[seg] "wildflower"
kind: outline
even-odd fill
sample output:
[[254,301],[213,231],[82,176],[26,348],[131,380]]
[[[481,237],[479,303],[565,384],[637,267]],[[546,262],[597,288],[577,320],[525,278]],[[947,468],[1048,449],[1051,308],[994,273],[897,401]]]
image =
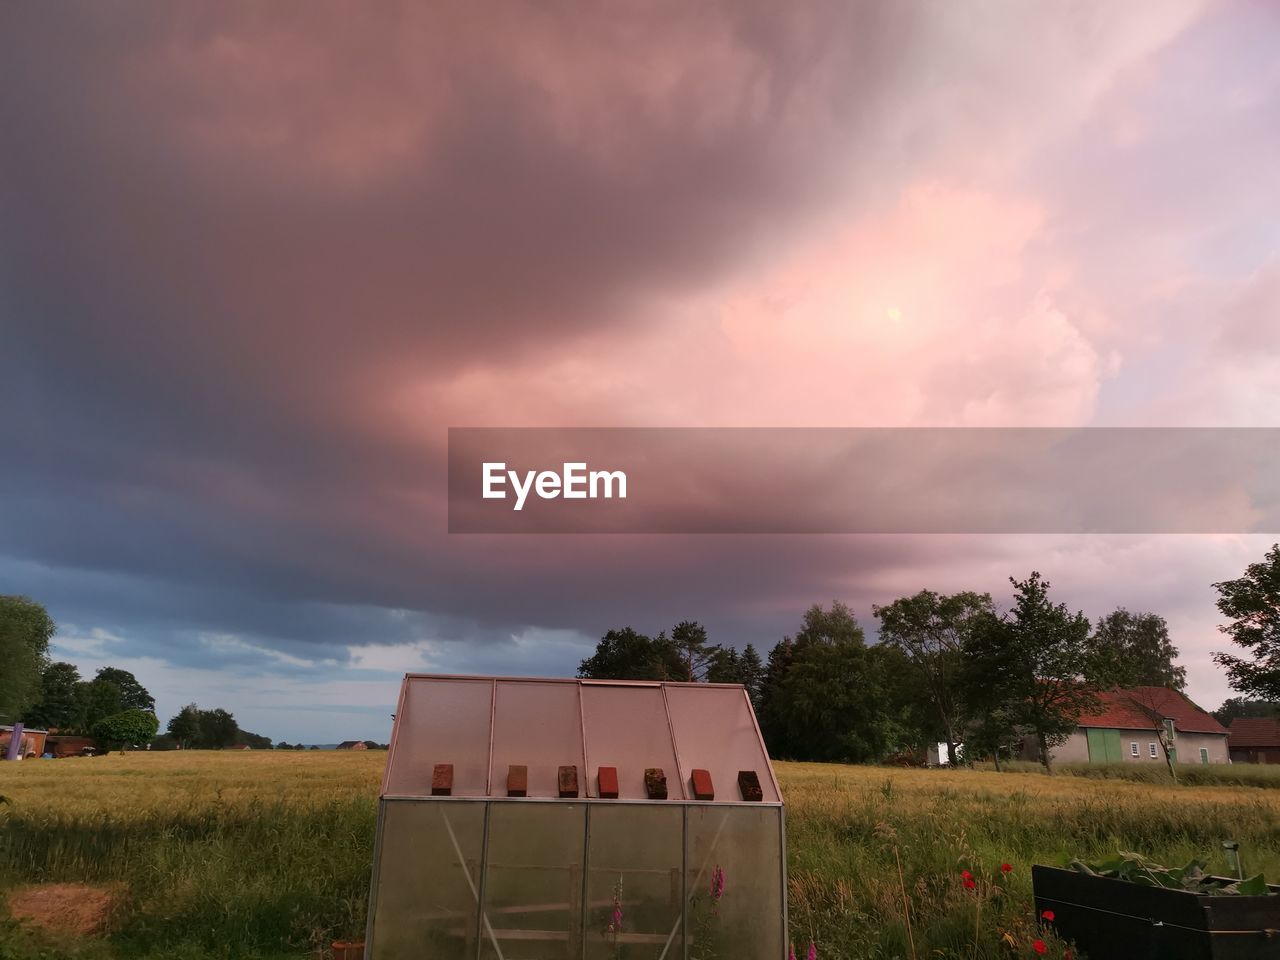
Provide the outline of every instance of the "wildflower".
[[812,939],[808,945],[807,960],[817,960],[817,951],[815,943]]
[[797,960],[793,941],[789,946],[788,960]]
[[1054,911],[1050,910],[1044,910],[1041,915],[1042,919],[1052,923],[1055,919],[1055,915]]
[[1063,960],[1073,960],[1073,953],[1069,950],[1065,950],[1063,956]]
[[1037,939],[1032,944],[1032,948],[1036,954],[1041,955],[1045,954],[1047,950],[1047,946],[1043,940]]
[[622,877],[620,876],[617,883],[614,887],[613,894],[613,909],[610,921],[607,927],[606,932],[610,934],[616,934],[621,933],[623,915],[621,898],[622,892]]
[[961,872],[961,877],[966,880],[972,879],[973,874],[972,876],[971,872],[966,869]]
[[1002,863],[1000,868],[1003,873],[1010,873],[1013,869],[1012,865],[1008,863]]
[[719,901],[723,895],[725,883],[724,873],[721,867],[717,865],[714,870],[711,879],[709,892],[713,900]]
[[965,889],[973,889],[977,886],[975,882],[972,878],[967,878],[963,880],[963,885]]

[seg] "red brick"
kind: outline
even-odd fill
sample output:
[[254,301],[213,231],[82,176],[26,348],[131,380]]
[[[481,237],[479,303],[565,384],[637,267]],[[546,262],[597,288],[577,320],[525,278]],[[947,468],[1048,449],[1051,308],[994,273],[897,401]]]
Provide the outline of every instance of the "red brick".
[[598,771],[598,781],[599,797],[609,799],[617,799],[619,795],[618,775],[616,767],[600,767]]
[[509,765],[507,785],[507,793],[509,797],[527,797],[527,765]]
[[667,781],[664,772],[661,768],[647,768],[644,775],[647,797],[651,800],[664,800],[668,798]]
[[559,797],[564,798],[575,798],[579,796],[578,778],[576,765],[567,765],[558,767],[558,777]]
[[433,770],[431,792],[432,796],[450,796],[453,784],[453,764],[435,764]]
[[694,799],[705,801],[714,800],[714,788],[709,771],[702,769],[693,769],[691,777],[691,786]]
[[738,775],[738,784],[744,801],[761,801],[764,797],[757,773],[753,771],[740,771]]

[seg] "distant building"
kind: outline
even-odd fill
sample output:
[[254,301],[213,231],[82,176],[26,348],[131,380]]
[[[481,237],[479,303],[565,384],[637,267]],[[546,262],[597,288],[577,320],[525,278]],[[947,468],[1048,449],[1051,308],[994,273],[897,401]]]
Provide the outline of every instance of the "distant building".
[[[46,746],[47,730],[24,728],[21,733],[20,749],[20,758],[25,758],[30,756],[39,757],[43,756]],[[0,761],[6,757],[13,737],[13,726],[0,726]]]
[[251,749],[250,745],[246,744],[235,744],[224,748],[228,750],[246,750],[246,751]]
[[1231,762],[1269,764],[1280,764],[1280,718],[1251,718],[1237,717],[1229,725],[1228,744]]
[[96,744],[92,737],[59,734],[55,735],[51,734],[46,740],[46,750],[57,758],[91,755],[96,752]]
[[[1164,687],[1136,687],[1100,693],[1098,711],[1079,717],[1077,729],[1061,744],[1051,751],[1052,762],[1101,763],[1165,763],[1165,756],[1160,744],[1159,727],[1163,727],[1169,742],[1171,759],[1179,763],[1229,763],[1227,731],[1213,716],[1201,709],[1180,692]],[[1023,744],[1023,758],[1038,760],[1038,747],[1032,737]]]
[[340,750],[367,750],[368,748],[367,744],[363,741],[345,741],[338,744],[335,749]]

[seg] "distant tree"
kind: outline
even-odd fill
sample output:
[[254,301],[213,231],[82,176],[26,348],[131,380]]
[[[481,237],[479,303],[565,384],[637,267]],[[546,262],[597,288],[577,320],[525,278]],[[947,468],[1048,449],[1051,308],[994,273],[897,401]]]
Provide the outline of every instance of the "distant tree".
[[81,723],[90,733],[99,720],[121,713],[125,710],[119,686],[110,680],[97,677],[92,681],[82,684],[77,688],[80,704]]
[[217,708],[210,710],[199,710],[199,733],[196,745],[206,749],[220,749],[234,745],[240,732],[233,715],[224,709]]
[[679,678],[690,682],[706,680],[708,671],[717,661],[723,652],[721,647],[709,643],[706,629],[699,623],[692,621],[683,621],[672,628],[671,641],[685,664],[685,675]]
[[764,666],[757,650],[752,644],[748,643],[742,652],[739,659],[739,668],[742,678],[741,682],[745,686],[755,708],[758,712],[759,708],[761,686],[764,678]]
[[120,691],[119,700],[124,710],[141,710],[154,713],[155,707],[155,700],[130,671],[112,667],[103,667],[95,674],[95,680],[114,684]]
[[190,703],[182,708],[179,712],[170,719],[167,725],[167,731],[174,739],[180,749],[188,749],[195,745],[201,734],[200,711],[196,703]]
[[285,741],[281,741],[275,745],[275,750],[291,750],[295,748]]
[[1140,686],[1169,687],[1181,691],[1185,688],[1186,670],[1175,663],[1178,652],[1170,640],[1167,624],[1163,617],[1153,613],[1132,613],[1124,608],[1119,608],[1106,616],[1099,618],[1089,641],[1089,660],[1087,672],[1091,680],[1102,689],[1128,688]]
[[41,682],[42,692],[40,701],[25,712],[25,720],[31,725],[48,729],[75,730],[83,727],[83,704],[79,689],[82,683],[78,669],[71,663],[58,661],[47,664],[42,673]]
[[1217,710],[1212,711],[1212,715],[1225,726],[1229,726],[1236,717],[1250,718],[1273,718],[1280,717],[1280,702],[1276,702],[1257,700],[1249,700],[1242,698],[1235,697],[1226,699]]
[[1213,653],[1214,660],[1225,668],[1232,688],[1259,699],[1280,701],[1280,544],[1275,544],[1262,561],[1249,564],[1243,576],[1238,579],[1212,584],[1219,594],[1216,607],[1230,622],[1219,627],[1250,659],[1237,657],[1224,652]]
[[154,714],[143,710],[127,710],[99,720],[93,725],[92,734],[95,740],[102,746],[108,749],[118,749],[148,742],[154,737],[158,729],[158,721]]
[[795,644],[800,645],[811,643],[835,644],[843,642],[865,644],[865,635],[849,607],[841,601],[834,601],[830,610],[825,610],[816,603],[808,609],[803,616],[801,629],[796,633]]
[[1147,716],[1152,730],[1157,738],[1173,782],[1178,784],[1178,776],[1171,748],[1174,733],[1172,718],[1167,723],[1163,712],[1159,707],[1159,703],[1153,687],[1131,691],[1128,698],[1139,705]]
[[745,687],[754,707],[758,708],[759,691],[764,669],[758,653],[752,644],[748,644],[741,653],[731,647],[718,647],[715,655],[707,667],[704,679],[708,682],[741,684]]
[[904,654],[907,667],[917,673],[924,685],[924,693],[936,714],[937,724],[953,761],[957,754],[957,745],[962,735],[965,715],[961,675],[964,647],[977,625],[990,619],[993,609],[991,595],[968,592],[947,596],[924,590],[912,596],[901,598],[883,607],[873,607],[873,613],[881,620],[880,641],[898,649]]
[[273,744],[269,737],[243,730],[239,730],[236,738],[235,743],[248,745],[251,748],[257,750],[268,750],[273,749]]
[[687,674],[687,666],[678,649],[664,633],[655,639],[639,633],[630,627],[617,630],[609,630],[599,642],[593,655],[580,663],[578,677],[592,679],[652,680],[683,679]]
[[12,720],[22,720],[26,710],[37,703],[41,696],[41,676],[47,660],[47,651],[56,626],[43,606],[26,596],[0,596],[0,677],[0,717]]
[[1046,773],[1052,773],[1051,748],[1063,742],[1076,728],[1081,714],[1097,706],[1096,694],[1084,678],[1088,661],[1090,624],[1082,612],[1070,613],[1064,604],[1049,601],[1050,584],[1035,571],[1024,582],[1009,578],[1015,589],[1015,607],[1004,617],[986,616],[976,625],[965,651],[964,690],[973,701],[1001,711],[1009,723],[1035,737]]

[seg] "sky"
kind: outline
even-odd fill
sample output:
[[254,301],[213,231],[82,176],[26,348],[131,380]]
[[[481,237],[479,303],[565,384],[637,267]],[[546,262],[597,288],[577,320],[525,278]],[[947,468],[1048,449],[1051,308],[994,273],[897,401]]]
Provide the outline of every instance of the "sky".
[[940,4],[924,2],[517,4],[182,3],[5,7],[0,13],[0,591],[37,597],[60,624],[53,651],[89,674],[106,663],[132,670],[155,695],[162,723],[188,701],[231,709],[244,728],[289,741],[384,740],[405,670],[570,676],[606,629],[628,625],[649,633],[696,618],[716,642],[770,648],[812,603],[843,599],[872,632],[871,606],[921,589],[990,591],[1007,608],[1010,576],[1042,571],[1057,598],[1095,618],[1120,605],[1166,616],[1196,700],[1211,708],[1231,693],[1210,654],[1224,648],[1211,583],[1239,575],[1277,539],[1261,535],[877,536],[448,535],[445,513],[448,426],[1280,426],[1280,61],[1273,54],[1280,9],[1265,0]]

